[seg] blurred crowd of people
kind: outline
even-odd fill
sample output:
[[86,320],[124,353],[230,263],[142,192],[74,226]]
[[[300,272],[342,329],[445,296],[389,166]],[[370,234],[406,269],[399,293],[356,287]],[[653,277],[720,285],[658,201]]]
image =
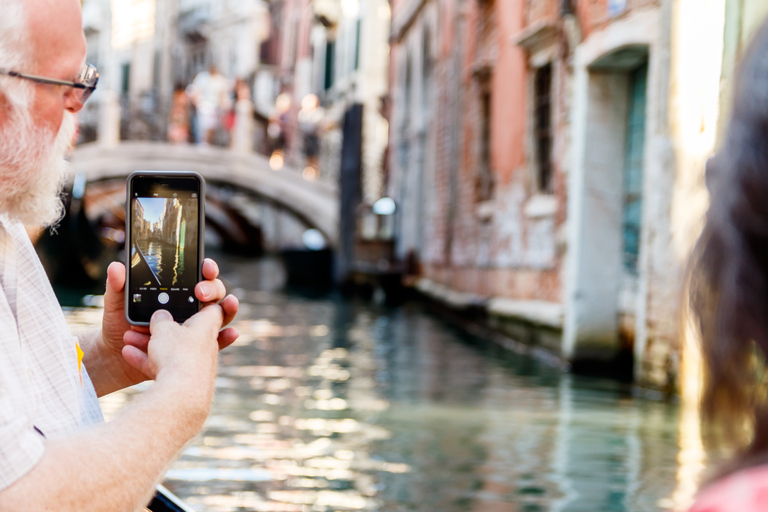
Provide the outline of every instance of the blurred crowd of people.
[[[178,84],[174,91],[169,116],[168,140],[175,143],[215,144],[226,145],[234,122],[234,106],[238,95],[244,93],[247,98],[251,95],[243,81],[238,79],[235,84],[219,72],[215,66],[211,66],[209,70],[198,73],[193,82],[186,87]],[[244,86],[247,91],[241,91]]]
[[273,168],[284,166],[293,126],[297,127],[300,140],[296,141],[304,161],[304,175],[311,180],[319,175],[320,134],[325,113],[316,94],[308,94],[303,98],[298,112],[294,109],[290,94],[284,93],[278,95],[274,105],[266,117],[260,114],[251,104],[251,90],[246,81],[240,78],[232,80],[221,74],[214,65],[207,70],[198,73],[188,86],[180,84],[175,87],[169,113],[168,140],[173,143],[188,143],[202,145],[230,146],[233,141],[233,133],[239,116],[237,105],[240,100],[248,100],[248,114],[260,128],[260,136],[252,136],[253,149],[271,157]]

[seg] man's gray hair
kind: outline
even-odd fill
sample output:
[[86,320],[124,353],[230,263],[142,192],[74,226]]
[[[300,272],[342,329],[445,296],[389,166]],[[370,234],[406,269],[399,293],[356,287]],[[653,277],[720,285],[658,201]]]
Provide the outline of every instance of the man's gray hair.
[[[24,72],[29,64],[29,55],[30,51],[29,44],[27,15],[23,0],[0,0],[0,53],[0,68],[9,69]],[[16,110],[27,108],[32,96],[32,83],[5,75],[0,75],[0,91]]]

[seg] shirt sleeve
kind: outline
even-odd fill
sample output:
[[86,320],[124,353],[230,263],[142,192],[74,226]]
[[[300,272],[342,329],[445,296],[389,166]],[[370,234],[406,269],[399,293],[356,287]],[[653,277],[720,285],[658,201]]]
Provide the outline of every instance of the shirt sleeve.
[[0,491],[10,486],[34,468],[43,456],[44,450],[43,438],[34,428],[25,416],[19,414],[14,410],[11,399],[0,389]]
[[726,477],[704,489],[688,512],[758,512],[765,511],[768,500],[768,465],[762,465],[743,470]]

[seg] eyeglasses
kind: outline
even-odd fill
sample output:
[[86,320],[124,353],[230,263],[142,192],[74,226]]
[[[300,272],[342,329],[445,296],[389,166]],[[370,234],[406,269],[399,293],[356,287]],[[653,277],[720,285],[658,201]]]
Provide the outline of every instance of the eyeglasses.
[[78,75],[76,81],[71,81],[61,80],[20,73],[15,71],[0,68],[0,73],[9,76],[32,81],[37,83],[72,87],[81,104],[84,104],[96,88],[99,78],[99,74],[96,68],[89,64],[85,64]]

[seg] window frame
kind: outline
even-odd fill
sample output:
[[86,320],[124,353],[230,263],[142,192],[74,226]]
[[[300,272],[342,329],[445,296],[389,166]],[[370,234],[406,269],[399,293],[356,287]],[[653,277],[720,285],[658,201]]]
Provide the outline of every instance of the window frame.
[[534,161],[536,192],[545,195],[551,195],[555,193],[554,180],[553,148],[555,139],[554,126],[552,121],[554,106],[553,102],[554,72],[554,66],[552,62],[548,62],[535,69],[533,79],[532,126],[532,145]]

